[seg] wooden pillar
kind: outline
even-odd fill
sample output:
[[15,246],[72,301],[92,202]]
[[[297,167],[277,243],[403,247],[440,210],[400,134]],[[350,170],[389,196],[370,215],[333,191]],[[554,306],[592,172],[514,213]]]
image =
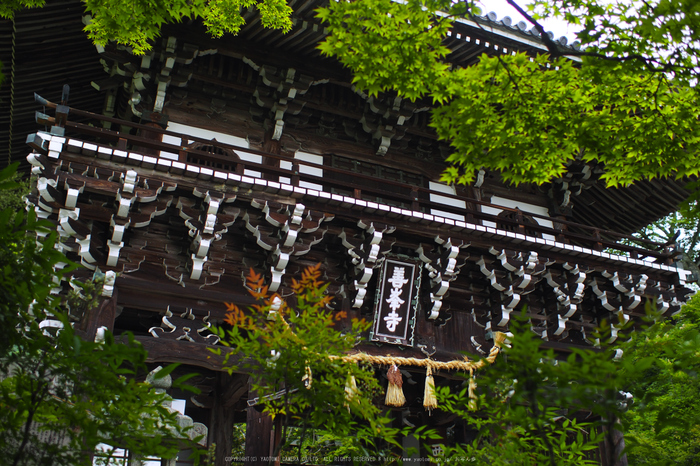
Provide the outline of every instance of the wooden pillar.
[[[167,128],[168,116],[160,113],[147,111],[143,114],[141,123],[153,128],[157,130],[152,131],[145,129],[139,129],[139,135],[144,138],[156,142],[162,142],[163,134],[159,130]],[[161,150],[143,146],[135,146],[134,149],[140,153],[146,155],[158,156]]]
[[606,426],[602,428],[605,434],[603,441],[600,445],[599,449],[600,459],[601,466],[628,466],[628,462],[626,454],[621,454],[625,447],[624,437],[622,432],[616,429]]
[[[247,412],[245,455],[244,466],[267,466],[271,464],[276,466],[280,466],[280,454],[271,462],[271,458],[274,454],[275,446],[279,444],[281,431],[281,415],[275,421],[265,413],[249,406]],[[249,381],[249,390],[248,401],[252,400],[258,395],[252,388],[252,381]]]
[[98,329],[103,326],[112,332],[114,328],[114,322],[117,316],[117,289],[115,285],[111,297],[104,297],[100,298],[99,303],[95,308],[86,310],[84,315],[76,327],[77,333],[83,338],[90,341],[94,340]]
[[625,447],[624,437],[622,432],[613,428],[607,431],[609,432],[607,436],[609,440],[610,446],[609,450],[612,455],[609,465],[613,466],[628,466],[628,462],[626,454],[622,454]]
[[273,431],[274,424],[272,418],[263,412],[259,412],[252,406],[247,409],[247,424],[246,429],[245,466],[267,466],[274,450],[274,444],[275,437]]
[[569,241],[565,234],[568,230],[568,226],[563,223],[557,223],[556,220],[559,219],[564,220],[568,219],[564,216],[556,216],[552,217],[554,229],[557,230],[556,241],[569,244]]
[[233,445],[233,429],[236,404],[248,389],[248,376],[243,374],[236,374],[232,376],[225,372],[218,372],[214,388],[214,401],[211,412],[211,416],[208,428],[208,445],[215,444],[215,466],[229,466],[231,462],[225,459],[231,456]]
[[[280,155],[282,149],[280,140],[272,140],[273,129],[270,129],[265,132],[263,141],[260,149],[273,155]],[[279,168],[280,164],[280,160],[276,158],[267,156],[263,156],[262,164],[268,166]],[[277,175],[263,172],[263,178],[269,180],[278,181]],[[274,127],[274,120],[271,125]]]

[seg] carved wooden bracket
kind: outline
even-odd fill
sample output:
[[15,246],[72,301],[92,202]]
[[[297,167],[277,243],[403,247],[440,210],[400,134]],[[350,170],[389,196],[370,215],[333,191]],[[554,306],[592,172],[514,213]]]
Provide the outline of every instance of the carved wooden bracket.
[[278,69],[269,65],[258,65],[248,58],[244,58],[245,62],[259,72],[260,82],[254,92],[253,96],[258,106],[269,110],[274,120],[272,140],[280,140],[283,132],[285,114],[298,115],[302,110],[306,102],[293,100],[299,95],[305,94],[311,86],[328,82],[328,79],[315,80],[311,77],[298,73],[294,68]]
[[360,120],[363,130],[367,133],[371,135],[373,140],[377,141],[379,145],[376,154],[382,156],[386,154],[393,140],[401,139],[405,132],[405,128],[402,128],[405,124],[415,113],[428,110],[428,107],[418,108],[414,103],[397,96],[386,96],[379,98],[373,96],[369,96],[363,93],[359,93],[367,102],[364,114]]
[[535,285],[542,279],[547,266],[551,264],[546,258],[541,258],[535,251],[527,252],[521,252],[490,247],[489,252],[493,257],[481,256],[476,263],[493,290],[497,292],[496,297],[492,303],[490,319],[486,324],[485,328],[487,335],[497,327],[505,328],[510,320],[510,314],[521,302],[524,296],[530,293],[535,289]]
[[220,240],[239,216],[240,209],[232,207],[224,208],[222,204],[234,202],[237,196],[213,191],[203,191],[196,187],[193,190],[193,194],[201,199],[200,207],[196,207],[197,201],[180,196],[177,206],[180,212],[180,217],[185,220],[185,224],[189,230],[189,235],[192,239],[190,246],[191,255],[190,270],[190,279],[197,280],[201,278],[204,267],[209,259],[208,255],[213,242]]
[[430,300],[431,306],[428,312],[428,319],[435,320],[439,317],[443,304],[443,300],[449,288],[451,282],[458,278],[459,270],[464,264],[469,255],[461,258],[461,264],[458,264],[458,258],[461,248],[466,248],[470,245],[460,240],[453,241],[451,238],[442,238],[438,236],[434,240],[437,246],[433,247],[429,245],[421,243],[419,247],[416,251],[424,265],[430,279]]
[[[379,267],[384,257],[391,249],[391,244],[384,240],[384,235],[395,232],[395,227],[384,224],[376,224],[359,219],[358,226],[364,231],[357,237],[343,229],[339,237],[347,251],[351,264],[351,271],[348,278],[353,282],[348,288],[353,308],[360,308],[367,296],[367,287],[375,268]],[[345,286],[341,292],[346,296]]]
[[166,185],[162,182],[155,182],[139,177],[136,171],[129,170],[121,176],[115,197],[115,211],[110,220],[110,224],[112,235],[107,241],[108,254],[106,265],[112,267],[116,267],[120,258],[120,252],[125,245],[124,240],[125,231],[130,227],[141,228],[147,227],[155,216],[164,214],[172,202],[172,195],[161,195],[162,189],[174,190],[176,185]]
[[192,309],[188,308],[182,313],[175,315],[168,306],[165,315],[161,318],[161,327],[153,327],[149,329],[150,334],[157,338],[163,338],[173,340],[183,340],[195,343],[205,343],[213,345],[219,343],[219,337],[212,333],[210,329],[209,314],[201,319],[198,319],[193,313]]
[[567,262],[563,264],[563,268],[556,270],[552,268],[548,269],[544,277],[554,293],[557,305],[556,323],[556,327],[552,332],[552,336],[561,336],[566,329],[566,322],[578,312],[578,305],[583,301],[586,284],[587,273],[581,270],[578,264],[571,264]]
[[323,213],[307,210],[305,206],[299,203],[293,206],[285,205],[264,200],[253,200],[250,205],[262,211],[262,217],[253,216],[249,211],[242,217],[246,223],[246,227],[253,235],[257,243],[263,250],[268,251],[268,261],[271,265],[270,269],[271,277],[269,291],[275,292],[279,289],[288,264],[292,256],[301,256],[307,254],[313,246],[322,240],[326,230],[320,228],[322,222],[332,220],[333,216]]

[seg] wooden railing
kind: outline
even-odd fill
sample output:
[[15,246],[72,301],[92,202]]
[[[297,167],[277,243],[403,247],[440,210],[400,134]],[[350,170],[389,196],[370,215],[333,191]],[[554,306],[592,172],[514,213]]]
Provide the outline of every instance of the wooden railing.
[[[37,123],[59,128],[53,132],[64,133],[66,137],[81,138],[122,150],[151,153],[156,158],[161,151],[177,154],[180,162],[209,167],[214,170],[231,171],[242,175],[246,169],[260,172],[264,179],[277,181],[281,177],[290,179],[292,185],[298,186],[300,181],[322,185],[325,191],[350,193],[357,199],[381,199],[375,202],[398,206],[403,208],[426,213],[437,210],[463,216],[466,222],[479,224],[491,222],[510,231],[533,234],[554,236],[557,241],[598,250],[614,249],[635,258],[646,258],[669,264],[677,254],[671,245],[641,239],[625,234],[532,213],[488,203],[480,200],[433,190],[428,188],[309,162],[254,149],[241,147],[165,130],[155,125],[146,125],[96,114],[54,103],[35,95],[38,102],[47,108],[55,109],[57,117],[53,117],[37,112],[36,117]],[[216,147],[230,153],[240,152],[262,156],[268,163],[260,164],[193,148],[198,144]],[[465,203],[468,208],[461,208],[429,200],[431,194]],[[480,206],[486,206],[514,213],[508,219],[482,212]],[[299,173],[301,165],[323,170],[324,176]],[[552,223],[554,228],[523,221],[523,215]],[[161,141],[163,134],[181,139],[181,145],[168,144]],[[279,168],[280,161],[291,163],[291,170]],[[103,126],[117,125],[123,131],[114,131]],[[100,126],[72,120],[73,116],[80,120],[93,122]],[[358,188],[358,180],[363,180],[362,189]],[[130,132],[138,132],[151,136],[135,135]],[[224,170],[220,168],[225,166],[234,170]]]

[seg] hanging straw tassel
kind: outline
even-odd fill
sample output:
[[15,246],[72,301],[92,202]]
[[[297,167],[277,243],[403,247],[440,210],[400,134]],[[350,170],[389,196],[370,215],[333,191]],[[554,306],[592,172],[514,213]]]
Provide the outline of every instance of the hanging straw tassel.
[[306,365],[305,370],[305,375],[302,377],[302,381],[306,389],[311,389],[312,381],[313,381],[312,377],[312,373],[310,367]]
[[356,381],[355,377],[353,375],[349,375],[346,381],[345,390],[345,401],[344,405],[348,408],[348,411],[350,411],[350,406],[349,404],[358,393],[359,392]]
[[389,381],[385,401],[386,406],[392,406],[399,407],[405,404],[406,400],[402,390],[403,381],[401,373],[396,365],[394,363],[388,371],[387,376]]
[[470,373],[468,389],[468,396],[469,400],[468,404],[468,408],[473,411],[477,409],[477,402],[476,391],[477,385],[474,378],[473,369],[470,369]]
[[355,377],[351,375],[347,378],[345,389],[346,397],[349,401],[351,399],[358,393],[358,389]]
[[428,411],[430,415],[433,408],[434,409],[438,407],[437,400],[435,394],[435,390],[434,381],[432,373],[432,369],[429,364],[427,367],[425,383],[424,398],[423,405]]

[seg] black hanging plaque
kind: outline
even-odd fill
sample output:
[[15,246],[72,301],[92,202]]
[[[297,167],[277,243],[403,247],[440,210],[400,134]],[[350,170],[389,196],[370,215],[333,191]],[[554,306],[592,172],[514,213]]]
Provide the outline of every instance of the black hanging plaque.
[[413,345],[416,309],[418,305],[418,291],[420,287],[420,267],[417,261],[386,258],[381,269],[374,310],[374,323],[369,340],[409,346]]

